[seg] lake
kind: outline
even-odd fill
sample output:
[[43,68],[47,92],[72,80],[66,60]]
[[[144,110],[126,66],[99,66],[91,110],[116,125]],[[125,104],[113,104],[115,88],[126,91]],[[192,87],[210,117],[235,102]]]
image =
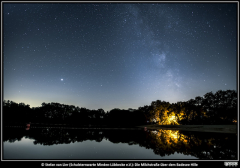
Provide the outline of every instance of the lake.
[[59,159],[64,160],[115,160],[136,160],[140,159],[153,160],[196,160],[200,159],[209,160],[237,160],[237,134],[187,132],[176,130],[131,130],[109,129],[85,129],[79,128],[55,127],[31,127],[28,129],[22,126],[8,126],[3,128],[3,160],[44,160],[46,159],[55,160]]

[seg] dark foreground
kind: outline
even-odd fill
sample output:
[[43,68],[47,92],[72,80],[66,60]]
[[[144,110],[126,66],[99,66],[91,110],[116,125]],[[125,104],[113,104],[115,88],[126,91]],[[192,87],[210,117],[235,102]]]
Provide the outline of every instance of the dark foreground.
[[[97,125],[78,125],[58,124],[53,124],[35,123],[31,123],[29,127],[32,128],[45,128],[43,127],[57,128],[61,127],[77,129],[111,129],[130,130],[156,130],[162,129],[165,130],[172,130],[191,131],[205,132],[220,133],[228,133],[237,134],[237,125],[160,125],[154,124],[150,125],[132,126],[127,126],[125,127],[121,126],[117,126]],[[16,123],[14,124],[9,123],[4,125],[4,126],[8,126],[13,127],[18,126],[22,127],[27,126],[26,123]]]
[[153,130],[159,129],[174,130],[191,131],[207,132],[222,133],[237,133],[237,125],[143,125],[138,127],[142,128],[146,127],[148,129],[155,129]]

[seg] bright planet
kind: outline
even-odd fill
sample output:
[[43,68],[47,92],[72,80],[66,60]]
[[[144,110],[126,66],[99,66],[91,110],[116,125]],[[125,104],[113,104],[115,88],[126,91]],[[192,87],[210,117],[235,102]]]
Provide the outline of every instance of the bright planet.
[[[141,106],[149,105],[152,101],[160,100],[172,103],[189,100],[212,91],[214,93],[219,90],[237,90],[237,66],[236,62],[238,53],[237,42],[237,5],[233,3],[218,3],[214,4],[200,3],[111,3],[74,3],[70,4],[60,3],[49,4],[45,3],[5,3],[3,7],[3,31],[4,89],[4,99],[13,101],[18,103],[23,102],[33,107],[41,106],[42,102],[57,102],[92,109],[102,108],[106,111],[116,108],[125,109],[131,108],[136,109]],[[68,78],[68,82],[63,85],[59,82],[59,76]],[[61,82],[65,80],[60,78]]]

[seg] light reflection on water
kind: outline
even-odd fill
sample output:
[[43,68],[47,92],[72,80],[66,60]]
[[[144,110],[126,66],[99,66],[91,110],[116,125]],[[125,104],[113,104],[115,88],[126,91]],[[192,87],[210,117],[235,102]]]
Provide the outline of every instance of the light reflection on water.
[[153,131],[125,130],[102,130],[57,128],[33,128],[26,130],[23,128],[5,128],[3,136],[3,159],[38,159],[42,160],[47,159],[91,159],[95,160],[100,159],[129,159],[133,160],[138,159],[190,159],[213,159],[217,160],[222,159],[237,159],[237,136],[230,134],[215,134],[183,132],[176,130],[157,130]]
[[5,148],[4,151],[4,158],[9,159],[176,159],[176,157],[182,158],[182,157],[190,159],[196,159],[195,157],[185,156],[181,154],[177,154],[163,157],[155,155],[151,149],[147,149],[143,147],[139,147],[139,145],[129,145],[125,143],[121,143],[117,144],[112,143],[107,140],[104,140],[100,143],[88,140],[81,143],[61,144],[49,146],[45,146],[39,145],[31,146],[34,144],[30,143],[28,145],[24,145],[23,142],[14,142],[17,143],[13,146],[9,143],[4,143]]

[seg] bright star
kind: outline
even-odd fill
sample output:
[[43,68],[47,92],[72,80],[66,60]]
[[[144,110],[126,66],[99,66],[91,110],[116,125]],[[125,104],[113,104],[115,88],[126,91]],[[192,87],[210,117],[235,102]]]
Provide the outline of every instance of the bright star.
[[63,81],[63,79],[60,80]]

